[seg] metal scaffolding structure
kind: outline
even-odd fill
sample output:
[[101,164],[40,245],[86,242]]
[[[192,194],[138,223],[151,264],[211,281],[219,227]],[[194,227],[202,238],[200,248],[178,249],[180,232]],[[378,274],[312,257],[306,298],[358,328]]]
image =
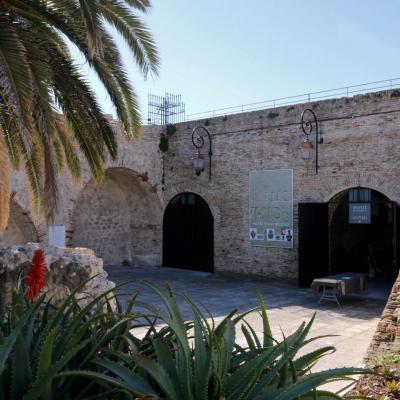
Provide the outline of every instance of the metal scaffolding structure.
[[164,125],[173,124],[185,121],[185,104],[181,100],[181,95],[177,95],[166,92],[164,96],[158,96],[151,94],[148,95],[148,125]]

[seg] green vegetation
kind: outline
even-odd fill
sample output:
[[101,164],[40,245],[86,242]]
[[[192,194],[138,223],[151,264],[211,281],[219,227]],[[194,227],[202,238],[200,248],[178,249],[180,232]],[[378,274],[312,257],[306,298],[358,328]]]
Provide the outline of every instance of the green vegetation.
[[[292,334],[279,341],[272,337],[265,306],[259,295],[260,317],[263,323],[263,335],[259,338],[245,318],[249,312],[238,315],[235,309],[219,322],[205,316],[202,311],[185,296],[186,301],[192,312],[193,321],[184,321],[172,290],[146,284],[163,301],[164,307],[160,309],[140,301],[140,296],[135,294],[124,310],[110,292],[103,294],[85,306],[78,305],[74,294],[83,288],[84,282],[56,310],[42,297],[34,303],[27,302],[20,289],[14,293],[12,304],[1,316],[0,335],[0,398],[5,399],[131,399],[137,396],[148,396],[155,399],[187,400],[230,399],[288,400],[293,399],[339,399],[338,395],[318,390],[318,386],[329,381],[365,372],[359,369],[335,369],[313,373],[309,371],[320,358],[335,350],[330,346],[297,355],[300,350],[319,338],[307,338],[314,319],[303,324]],[[246,339],[246,345],[237,343],[236,336],[239,328]],[[145,328],[143,335],[138,337],[134,328]]]
[[115,38],[110,33],[110,26],[122,37],[142,73],[157,73],[158,59],[156,47],[149,31],[138,16],[136,12],[145,12],[150,8],[149,0],[131,0],[111,1],[107,0],[85,1],[61,0],[48,1],[28,0],[1,0],[0,5],[0,232],[6,228],[9,211],[9,162],[14,168],[24,167],[36,209],[44,212],[48,220],[52,219],[57,201],[57,173],[66,166],[74,178],[80,177],[80,166],[76,151],[77,145],[81,150],[95,179],[102,177],[104,163],[108,157],[115,159],[117,155],[117,145],[114,129],[103,113],[92,88],[71,55],[71,48],[75,48],[95,73],[106,90],[120,120],[124,134],[129,138],[139,133],[140,121],[137,98],[129,82]]
[[274,112],[270,112],[267,114],[267,118],[272,119],[273,119],[279,116],[279,113]]
[[175,125],[171,124],[168,124],[163,132],[161,132],[160,136],[159,149],[162,153],[166,153],[169,149],[169,138],[173,135],[175,134],[177,129]]
[[88,379],[77,376],[61,378],[60,374],[64,371],[89,369],[95,371],[93,361],[102,350],[107,348],[122,349],[122,337],[129,337],[130,315],[112,312],[112,295],[106,292],[84,307],[80,307],[73,296],[84,286],[83,282],[63,303],[59,309],[54,309],[49,302],[44,302],[44,295],[33,304],[26,300],[21,289],[14,292],[10,310],[1,314],[0,337],[0,399],[76,399],[80,396],[98,395],[102,397],[105,392],[104,388],[93,384]]
[[355,398],[385,400],[396,400],[400,398],[400,354],[388,352],[386,353],[381,353],[370,361],[369,364],[372,369],[372,374],[361,377],[354,388],[348,393],[349,398]]

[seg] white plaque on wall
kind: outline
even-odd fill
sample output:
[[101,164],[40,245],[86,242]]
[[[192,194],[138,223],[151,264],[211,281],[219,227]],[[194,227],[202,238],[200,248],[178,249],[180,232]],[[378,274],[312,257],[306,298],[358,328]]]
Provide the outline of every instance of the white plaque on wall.
[[249,199],[250,215],[249,238],[252,245],[259,246],[289,248],[293,247],[293,169],[251,171],[249,178]]
[[66,232],[65,225],[53,225],[49,227],[49,236],[48,234],[49,242],[49,246],[61,247],[65,247],[66,245]]

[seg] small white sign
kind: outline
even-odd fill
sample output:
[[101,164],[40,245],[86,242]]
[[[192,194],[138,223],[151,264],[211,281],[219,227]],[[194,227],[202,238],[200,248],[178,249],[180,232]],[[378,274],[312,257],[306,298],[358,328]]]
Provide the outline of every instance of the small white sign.
[[62,247],[66,247],[66,232],[65,225],[53,225],[49,227],[49,236],[48,234],[49,240],[49,246]]

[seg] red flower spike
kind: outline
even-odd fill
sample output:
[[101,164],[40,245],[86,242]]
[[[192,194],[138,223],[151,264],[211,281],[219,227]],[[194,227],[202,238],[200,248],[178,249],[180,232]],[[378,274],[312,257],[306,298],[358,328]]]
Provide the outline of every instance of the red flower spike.
[[40,294],[41,290],[45,286],[46,282],[45,277],[46,273],[45,256],[43,250],[39,249],[35,251],[33,258],[31,266],[26,276],[26,289],[25,294],[26,298],[34,302]]

